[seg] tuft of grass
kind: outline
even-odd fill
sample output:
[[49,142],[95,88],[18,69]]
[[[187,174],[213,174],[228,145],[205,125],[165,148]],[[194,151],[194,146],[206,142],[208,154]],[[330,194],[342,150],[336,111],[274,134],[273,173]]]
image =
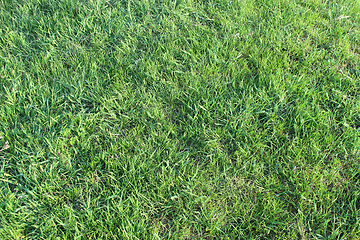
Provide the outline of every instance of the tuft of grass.
[[0,163],[0,239],[308,239],[360,239],[360,24],[360,4],[353,0],[328,1],[310,0],[235,0],[143,0],[139,1],[99,0],[0,0],[0,137],[1,154]]

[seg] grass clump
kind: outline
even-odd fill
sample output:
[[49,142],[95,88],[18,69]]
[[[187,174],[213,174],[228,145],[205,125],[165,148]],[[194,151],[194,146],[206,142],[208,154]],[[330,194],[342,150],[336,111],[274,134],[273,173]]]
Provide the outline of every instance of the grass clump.
[[358,1],[279,0],[232,1],[226,0],[143,0],[139,1],[69,0],[1,0],[0,6],[0,146],[5,146],[0,153],[0,239],[175,239],[358,239],[360,235],[359,209],[360,107],[360,7]]

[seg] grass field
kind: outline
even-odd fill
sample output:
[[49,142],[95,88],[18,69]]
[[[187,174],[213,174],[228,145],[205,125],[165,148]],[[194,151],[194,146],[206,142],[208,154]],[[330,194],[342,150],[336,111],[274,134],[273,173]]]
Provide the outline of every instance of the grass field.
[[0,239],[360,239],[360,2],[356,0],[167,0],[0,0]]

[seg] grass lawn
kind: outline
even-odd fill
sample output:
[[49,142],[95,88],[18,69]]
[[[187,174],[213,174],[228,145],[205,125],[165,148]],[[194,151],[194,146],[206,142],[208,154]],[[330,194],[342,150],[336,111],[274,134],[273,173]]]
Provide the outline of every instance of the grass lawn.
[[0,0],[0,239],[304,239],[360,239],[360,1],[353,0],[109,0]]

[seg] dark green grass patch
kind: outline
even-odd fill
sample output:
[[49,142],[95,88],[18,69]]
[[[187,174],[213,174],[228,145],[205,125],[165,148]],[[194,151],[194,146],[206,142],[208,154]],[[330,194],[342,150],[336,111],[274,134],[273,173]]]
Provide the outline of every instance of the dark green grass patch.
[[358,239],[360,235],[360,24],[360,7],[358,1],[279,0],[238,1],[220,0],[195,0],[87,1],[1,0],[0,8],[0,239]]

